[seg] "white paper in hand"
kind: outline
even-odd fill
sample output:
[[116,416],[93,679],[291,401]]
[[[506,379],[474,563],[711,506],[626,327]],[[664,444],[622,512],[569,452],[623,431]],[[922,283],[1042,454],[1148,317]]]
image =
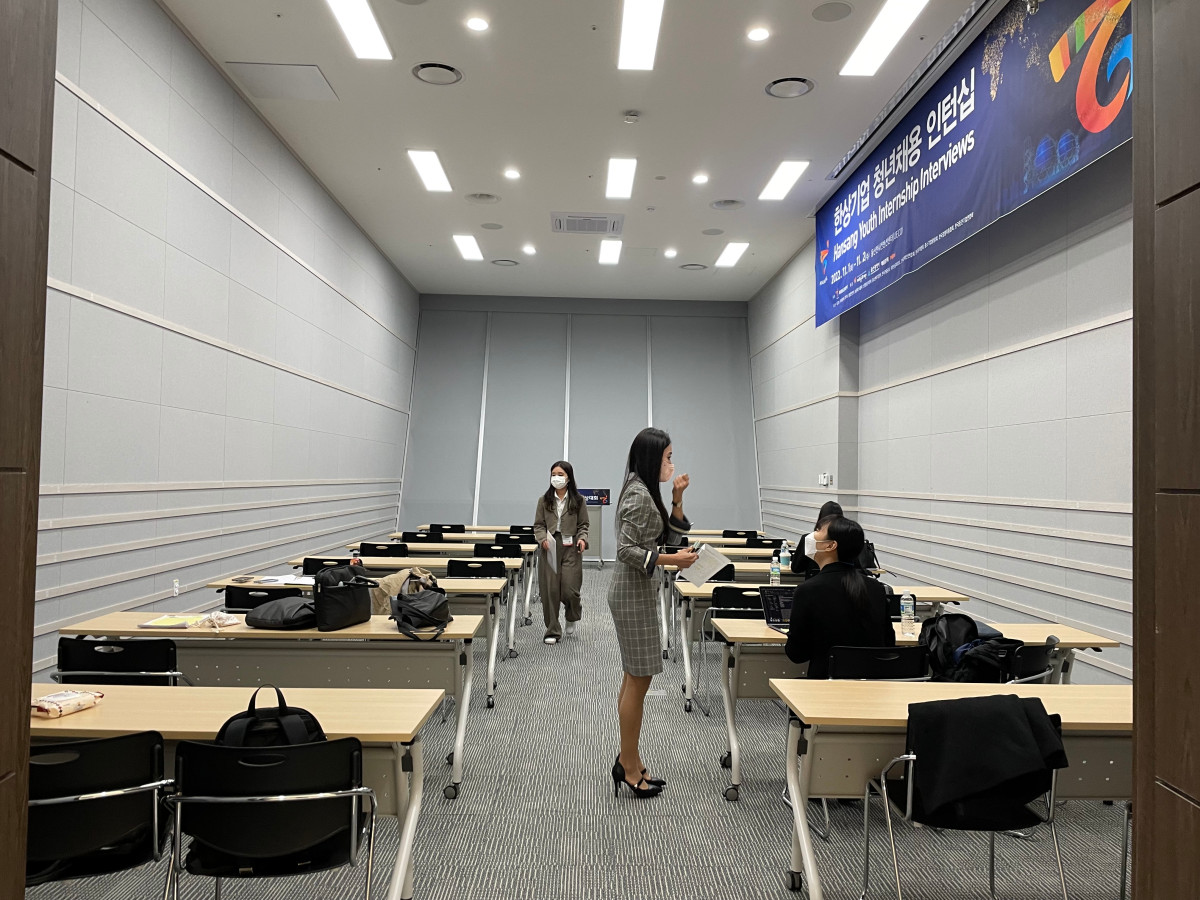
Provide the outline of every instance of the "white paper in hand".
[[729,559],[706,543],[701,548],[696,562],[687,569],[681,570],[685,579],[697,587],[707,582],[714,575],[730,563]]
[[546,551],[546,561],[551,572],[557,572],[558,568],[558,551],[557,542],[553,535],[548,535],[548,539],[549,547]]

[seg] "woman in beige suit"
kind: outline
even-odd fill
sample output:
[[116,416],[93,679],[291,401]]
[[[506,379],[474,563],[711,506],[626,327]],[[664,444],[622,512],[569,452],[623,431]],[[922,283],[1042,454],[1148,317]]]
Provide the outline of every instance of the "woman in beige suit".
[[586,503],[578,491],[572,466],[569,462],[560,460],[551,467],[551,485],[538,501],[534,521],[534,536],[541,546],[539,564],[539,587],[543,609],[545,626],[544,642],[551,646],[562,639],[562,629],[559,619],[559,606],[566,606],[566,634],[572,635],[581,616],[582,555],[587,545],[589,518]]

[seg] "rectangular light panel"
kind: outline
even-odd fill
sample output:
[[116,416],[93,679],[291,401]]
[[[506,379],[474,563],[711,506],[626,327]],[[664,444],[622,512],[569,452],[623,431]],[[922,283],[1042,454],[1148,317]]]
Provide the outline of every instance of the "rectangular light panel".
[[391,60],[393,56],[381,31],[368,0],[326,0],[356,56],[360,59]]
[[631,197],[633,184],[637,163],[637,159],[629,159],[613,158],[609,160],[606,193],[606,198],[619,199],[627,199]]
[[841,76],[874,76],[880,67],[926,5],[929,0],[887,0],[855,50],[840,72]]
[[453,239],[457,246],[463,259],[469,261],[482,261],[484,258],[476,239],[473,235],[454,235]]
[[625,70],[653,70],[664,4],[664,0],[624,0],[618,63],[618,68]]
[[615,265],[619,263],[622,246],[622,241],[618,240],[602,240],[600,247],[599,263],[602,265]]
[[427,191],[448,192],[452,189],[436,151],[427,151],[409,150],[408,154]]
[[715,267],[731,267],[735,266],[749,245],[747,242],[729,242],[715,263]]
[[775,201],[782,200],[786,197],[798,179],[810,164],[806,161],[785,161],[780,164],[772,177],[764,188],[758,199]]

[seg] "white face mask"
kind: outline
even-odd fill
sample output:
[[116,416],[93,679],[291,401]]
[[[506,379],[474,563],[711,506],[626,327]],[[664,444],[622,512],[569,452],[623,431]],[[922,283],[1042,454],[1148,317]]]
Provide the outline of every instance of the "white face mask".
[[552,475],[550,481],[552,487],[557,490],[560,490],[566,487],[568,483],[568,479],[566,476],[558,475]]
[[662,466],[660,473],[660,482],[667,482],[672,480],[674,476],[675,467],[673,462],[669,461]]
[[814,533],[809,533],[805,536],[804,547],[804,555],[815,560],[815,557],[818,552],[817,543],[829,543],[825,541],[818,542]]

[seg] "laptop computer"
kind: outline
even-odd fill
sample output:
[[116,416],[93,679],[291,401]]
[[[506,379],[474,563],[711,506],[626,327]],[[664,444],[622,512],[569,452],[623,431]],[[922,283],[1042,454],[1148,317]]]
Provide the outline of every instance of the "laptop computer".
[[759,587],[765,622],[771,628],[783,634],[787,634],[790,625],[795,585],[769,585]]

